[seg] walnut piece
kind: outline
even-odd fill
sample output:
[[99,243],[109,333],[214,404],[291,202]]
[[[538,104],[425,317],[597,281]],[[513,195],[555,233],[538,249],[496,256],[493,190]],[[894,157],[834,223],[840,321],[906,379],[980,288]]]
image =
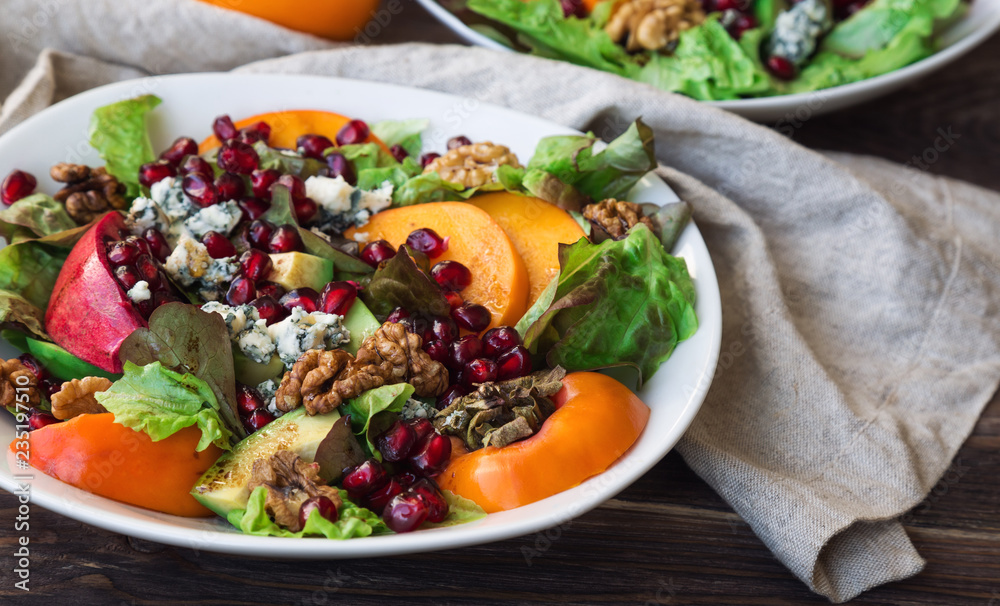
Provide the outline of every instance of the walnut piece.
[[507,147],[487,142],[483,142],[458,147],[435,159],[424,169],[424,173],[438,172],[443,180],[463,185],[467,188],[474,188],[496,181],[496,172],[500,165],[507,165],[517,168],[521,167],[516,156]]
[[443,365],[433,360],[422,350],[422,337],[408,332],[402,324],[386,322],[371,336],[365,340],[355,357],[342,350],[310,350],[304,353],[284,376],[276,393],[276,407],[287,412],[304,405],[310,415],[325,414],[337,408],[346,400],[383,385],[410,382],[414,387],[417,395],[430,397],[440,395],[448,387],[448,371]]
[[583,210],[583,216],[598,228],[602,229],[615,240],[624,238],[628,230],[637,224],[642,223],[655,232],[656,228],[652,221],[643,215],[643,211],[640,205],[636,203],[611,199],[607,199],[598,203],[585,206]]
[[302,531],[299,515],[302,504],[310,498],[324,496],[330,499],[340,512],[342,504],[338,490],[323,483],[319,476],[319,465],[315,463],[306,463],[295,453],[282,449],[267,459],[259,459],[254,462],[250,481],[248,487],[251,492],[259,486],[264,486],[267,490],[265,510],[275,523],[293,532]]
[[100,414],[108,411],[94,397],[94,393],[106,391],[111,387],[112,383],[108,378],[92,376],[81,379],[75,379],[63,383],[60,390],[51,396],[52,413],[57,419],[67,420],[82,414]]
[[27,408],[38,406],[41,399],[37,385],[37,379],[33,372],[23,365],[17,358],[0,362],[0,400],[5,408],[14,411],[27,412]]
[[700,0],[625,0],[617,4],[611,17],[604,29],[617,43],[625,40],[626,49],[632,52],[643,50],[655,51],[674,48],[680,33],[701,23],[706,19]]
[[123,210],[128,206],[124,195],[127,189],[115,177],[107,173],[104,167],[93,169],[87,166],[60,162],[51,168],[50,175],[54,180],[68,184],[53,197],[66,205],[67,212],[76,223],[83,225],[111,209]]

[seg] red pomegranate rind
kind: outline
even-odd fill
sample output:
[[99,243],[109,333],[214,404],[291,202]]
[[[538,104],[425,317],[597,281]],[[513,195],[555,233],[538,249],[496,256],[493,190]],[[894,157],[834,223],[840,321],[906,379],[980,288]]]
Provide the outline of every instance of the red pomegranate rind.
[[45,321],[46,328],[53,341],[81,359],[109,372],[120,373],[123,369],[118,354],[122,341],[136,329],[148,326],[114,278],[113,271],[106,257],[105,244],[107,240],[120,240],[119,231],[126,228],[121,214],[113,210],[99,220],[79,241],[72,250],[59,275],[46,312]]

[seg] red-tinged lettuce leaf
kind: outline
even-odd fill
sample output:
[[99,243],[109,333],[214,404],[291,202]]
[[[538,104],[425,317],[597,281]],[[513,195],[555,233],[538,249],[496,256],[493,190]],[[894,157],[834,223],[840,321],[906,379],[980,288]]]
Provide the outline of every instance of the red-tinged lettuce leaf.
[[582,240],[574,244],[560,246],[561,271],[555,286],[547,289],[518,326],[531,353],[544,354],[550,367],[561,366],[571,372],[629,365],[638,370],[640,383],[648,379],[671,354],[677,343],[690,337],[698,329],[694,308],[695,290],[684,260],[669,255],[649,228],[641,224],[631,229],[625,239],[594,244]]
[[362,463],[366,457],[365,452],[353,432],[351,424],[351,417],[347,414],[336,421],[325,438],[320,442],[313,461],[320,465],[319,473],[320,477],[329,484],[338,482],[341,478],[345,469]]
[[450,312],[450,306],[438,284],[420,269],[406,251],[406,248],[401,246],[396,256],[384,263],[375,273],[368,284],[358,295],[375,316],[383,320],[397,307],[402,307],[413,313],[421,313],[433,316],[447,316]]
[[680,201],[660,206],[650,203],[642,204],[643,212],[654,224],[662,245],[667,252],[672,251],[681,234],[690,222],[692,217],[692,208],[687,202]]
[[25,298],[15,293],[5,290],[0,290],[0,328],[10,329],[46,340],[50,340],[44,328],[44,312]]
[[168,303],[156,309],[149,319],[149,328],[141,328],[133,332],[121,345],[119,356],[123,363],[129,361],[141,367],[158,361],[165,367],[180,373],[189,373],[206,382],[212,390],[218,400],[220,418],[231,433],[239,439],[247,435],[236,409],[235,373],[228,329],[221,315],[202,311],[195,306],[182,303]]
[[47,195],[38,193],[17,201],[9,207],[0,211],[0,234],[10,242],[15,241],[15,234],[26,234],[21,228],[25,228],[30,231],[33,237],[39,237],[51,235],[77,228],[76,224],[66,211],[65,206]]

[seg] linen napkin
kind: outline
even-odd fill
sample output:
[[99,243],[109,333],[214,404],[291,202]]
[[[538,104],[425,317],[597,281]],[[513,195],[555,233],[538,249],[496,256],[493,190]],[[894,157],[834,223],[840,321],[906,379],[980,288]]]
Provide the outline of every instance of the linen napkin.
[[[7,0],[0,33],[0,96],[21,82],[0,108],[0,133],[53,102],[102,83],[150,74],[228,69],[251,60],[279,57],[242,66],[236,71],[320,74],[389,82],[466,95],[612,138],[639,115],[655,130],[661,175],[694,209],[694,219],[707,241],[720,281],[724,319],[722,353],[716,377],[702,410],[677,448],[690,466],[738,512],[772,551],[804,584],[835,602],[845,601],[872,587],[919,573],[924,563],[896,519],[920,502],[943,474],[1000,382],[1000,275],[994,235],[1000,224],[1000,194],[874,159],[812,152],[769,130],[690,100],[607,74],[541,59],[468,48],[416,44],[322,50],[331,44],[189,0],[149,0],[145,2],[62,0],[50,2],[53,12],[30,0]],[[24,34],[44,13],[47,25]]]

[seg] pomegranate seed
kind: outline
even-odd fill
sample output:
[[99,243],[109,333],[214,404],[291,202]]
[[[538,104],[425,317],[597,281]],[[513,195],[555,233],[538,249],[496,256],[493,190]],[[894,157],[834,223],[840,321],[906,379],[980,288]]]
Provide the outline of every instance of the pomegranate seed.
[[402,488],[403,487],[405,489],[411,486],[421,478],[411,471],[404,471],[397,474],[395,478]]
[[307,197],[293,199],[293,206],[296,217],[300,224],[307,224],[315,217],[318,211],[318,206],[315,201]]
[[462,305],[464,302],[460,294],[454,291],[445,291],[444,294],[445,298],[447,299],[452,310]]
[[385,508],[382,516],[383,520],[390,529],[398,533],[410,532],[419,527],[428,518],[428,508],[420,496],[410,493],[403,493],[393,498]]
[[140,250],[140,254],[151,255],[151,250],[147,242],[143,239],[133,235],[129,235],[124,241],[135,246]]
[[416,442],[417,438],[416,433],[412,427],[400,421],[396,422],[376,438],[375,446],[386,461],[397,462],[406,459]]
[[438,257],[448,250],[448,239],[440,237],[434,230],[427,228],[421,228],[409,233],[405,244],[414,250],[425,254],[432,259]]
[[456,261],[447,260],[438,263],[433,266],[431,270],[431,275],[435,280],[444,290],[451,291],[461,291],[468,287],[472,280],[472,275],[470,270],[462,264]]
[[392,499],[403,492],[404,489],[396,479],[391,479],[388,483],[381,487],[369,493],[365,498],[363,502],[366,507],[374,512],[381,513]]
[[327,149],[334,147],[334,143],[328,138],[324,136],[315,134],[305,134],[298,137],[296,142],[296,146],[298,150],[303,156],[323,161],[323,152]]
[[126,291],[132,288],[142,279],[137,270],[133,266],[123,265],[114,269],[115,276],[118,281]]
[[471,145],[472,141],[468,137],[461,135],[448,139],[447,145],[447,149],[452,150],[464,146]]
[[211,165],[204,159],[197,155],[193,155],[185,158],[179,169],[179,174],[184,175],[198,174],[203,176],[206,180],[214,179],[214,171]]
[[249,226],[249,240],[251,245],[255,248],[261,250],[267,250],[268,247],[275,230],[275,225],[263,219],[258,219],[251,222]]
[[108,261],[114,266],[129,265],[133,265],[141,254],[139,247],[134,244],[122,241],[112,243],[107,252]]
[[736,14],[733,19],[725,24],[725,28],[732,38],[739,40],[746,31],[757,27],[758,23],[756,19],[751,15],[741,12]]
[[340,281],[335,281],[327,284],[322,293],[321,300],[320,310],[325,313],[334,314],[342,316],[346,315],[353,305],[357,297],[358,292],[356,286],[350,282]]
[[161,161],[145,164],[140,167],[138,179],[141,185],[147,188],[164,179],[170,177],[175,177],[177,173],[175,167],[170,163],[161,160]]
[[272,262],[269,256],[262,251],[256,249],[252,249],[243,253],[239,260],[241,265],[242,275],[246,277],[253,282],[257,282],[265,278],[270,272],[272,268]]
[[397,144],[390,147],[390,153],[398,162],[402,163],[409,155],[409,154],[401,145]]
[[275,420],[275,416],[263,408],[254,411],[242,422],[245,428],[249,433],[253,433],[263,428],[268,424]]
[[435,160],[440,157],[440,154],[433,152],[429,152],[424,154],[420,157],[420,164],[422,168],[426,168],[429,164]]
[[369,459],[346,471],[342,481],[342,486],[353,500],[359,500],[368,494],[384,485],[388,480],[387,473],[381,464],[375,459]]
[[414,430],[416,434],[418,443],[425,439],[429,435],[435,432],[434,425],[428,420],[419,418],[406,421]]
[[293,200],[301,199],[306,197],[306,191],[304,181],[297,176],[285,174],[280,176],[277,182],[278,185],[282,185],[288,189]]
[[216,118],[213,123],[212,128],[213,132],[221,142],[225,142],[234,138],[238,135],[238,131],[230,117],[227,115],[223,115]]
[[492,320],[491,314],[487,308],[477,304],[466,303],[451,311],[451,317],[455,320],[459,327],[476,333],[480,332],[488,327]]
[[233,173],[227,172],[220,175],[215,181],[215,186],[221,201],[237,200],[241,199],[245,194],[246,188],[243,178]]
[[256,410],[264,408],[265,404],[261,395],[255,388],[239,383],[237,383],[237,401],[239,414],[243,417],[247,417]]
[[243,276],[238,276],[233,280],[225,297],[226,303],[231,306],[237,306],[249,303],[256,298],[256,290],[253,281]]
[[264,281],[257,283],[257,288],[259,295],[264,296],[264,295],[272,297],[276,300],[280,300],[283,295],[287,292],[281,285],[273,282]]
[[405,319],[410,318],[410,314],[409,311],[401,307],[396,307],[389,315],[386,321],[393,323],[398,323]]
[[151,256],[143,254],[139,256],[136,262],[136,269],[141,278],[146,281],[151,289],[157,289],[160,285],[160,272],[158,266]]
[[782,80],[788,81],[794,79],[797,74],[797,68],[791,61],[784,57],[778,56],[772,56],[766,61],[766,66],[771,73],[776,77]]
[[49,425],[59,423],[60,421],[50,414],[41,411],[37,409],[31,409],[28,424],[31,431],[37,430]]
[[61,390],[62,381],[51,376],[39,381],[39,386],[42,392],[50,399]]
[[288,312],[283,308],[275,298],[269,295],[261,295],[258,288],[258,297],[249,303],[257,310],[260,319],[265,320],[267,327],[282,320],[288,316]]
[[455,322],[449,317],[434,317],[431,321],[431,326],[432,338],[440,340],[446,343],[450,343],[458,338],[459,334],[458,328]]
[[192,139],[188,137],[180,137],[174,141],[172,145],[166,150],[160,154],[159,158],[165,161],[176,168],[186,156],[196,156],[198,153],[198,144]]
[[18,356],[18,360],[39,380],[44,379],[48,377],[48,372],[40,362],[34,356],[29,353],[25,353]]
[[318,305],[319,295],[314,289],[307,287],[303,287],[288,292],[279,301],[284,308],[290,311],[296,308],[303,308],[308,314],[318,310]]
[[526,376],[532,372],[532,363],[530,354],[527,349],[519,345],[499,356],[497,360],[497,380],[507,380]]
[[242,211],[245,220],[255,220],[262,216],[269,210],[271,205],[269,201],[256,197],[246,197],[237,202]]
[[206,175],[199,173],[190,173],[183,178],[182,184],[182,188],[185,194],[197,205],[204,208],[211,206],[219,202],[218,193],[212,181]]
[[217,158],[219,168],[225,171],[241,174],[249,175],[259,167],[259,156],[252,146],[236,141],[231,141],[223,144],[219,151]]
[[430,340],[425,343],[423,347],[424,351],[428,354],[431,359],[440,363],[446,364],[448,359],[450,350],[447,343],[442,340]]
[[[178,301],[178,299],[172,295],[162,292],[156,292],[154,295],[154,309],[159,307],[167,303]],[[165,280],[161,281],[166,284]]]
[[582,19],[587,17],[587,12],[584,6],[580,0],[560,0],[560,4],[565,17],[574,17]]
[[370,133],[370,129],[366,123],[360,120],[351,120],[340,130],[336,136],[337,145],[345,145],[362,143],[367,139]]
[[448,367],[454,370],[459,370],[463,368],[470,362],[480,357],[483,347],[482,341],[475,335],[465,335],[452,343],[450,347]]
[[281,173],[274,169],[267,169],[265,170],[256,170],[252,172],[250,176],[252,191],[254,196],[266,200],[271,200],[271,194],[270,188],[281,177]]
[[272,253],[277,253],[300,252],[304,250],[304,245],[300,234],[297,227],[289,224],[285,224],[276,228],[268,242],[268,250]]
[[160,262],[165,262],[171,251],[169,245],[166,240],[164,235],[156,228],[149,228],[143,232],[143,237],[149,246],[151,254]]
[[392,258],[396,255],[396,251],[386,240],[377,240],[367,244],[360,252],[360,258],[365,262],[373,267],[378,267],[381,262]]
[[494,358],[512,348],[522,344],[521,338],[518,332],[514,328],[507,326],[490,329],[484,334],[482,338],[484,346],[483,353],[485,357]]
[[[449,511],[449,507],[443,495],[438,487],[430,479],[424,478],[414,483],[409,491],[420,498],[428,509],[428,514],[427,521],[433,523],[438,523],[442,522],[447,518]],[[448,443],[448,451],[450,457],[450,440],[445,439]]]
[[206,247],[210,256],[214,259],[219,259],[231,257],[236,255],[236,248],[225,236],[218,232],[214,231],[209,231],[202,237],[202,242]]
[[156,307],[155,303],[153,299],[148,299],[133,303],[134,306],[139,313],[144,319],[148,320],[150,316]]
[[492,382],[497,378],[497,364],[492,360],[484,358],[479,358],[473,360],[465,365],[464,370],[464,384],[471,388],[477,384]]
[[32,175],[23,171],[15,170],[6,177],[0,186],[0,197],[5,205],[9,205],[32,194],[37,185],[37,179]]
[[314,510],[318,512],[320,516],[331,522],[337,522],[339,515],[336,505],[330,498],[320,495],[306,500],[302,505],[299,511],[299,524],[303,528]]
[[750,4],[748,0],[714,0],[714,5],[712,10],[722,12],[722,11],[731,10],[742,12],[748,10]]
[[470,393],[468,389],[458,383],[449,387],[440,397],[439,395],[436,401],[436,407],[441,410],[449,406],[457,399]]
[[340,176],[348,183],[352,185],[357,185],[357,180],[355,172],[349,161],[340,153],[334,152],[327,156],[325,159],[330,172],[330,176],[334,178]]
[[259,121],[241,129],[240,133],[246,140],[245,142],[252,144],[254,142],[259,141],[263,141],[266,145],[269,141],[272,129],[268,123],[263,121]]

